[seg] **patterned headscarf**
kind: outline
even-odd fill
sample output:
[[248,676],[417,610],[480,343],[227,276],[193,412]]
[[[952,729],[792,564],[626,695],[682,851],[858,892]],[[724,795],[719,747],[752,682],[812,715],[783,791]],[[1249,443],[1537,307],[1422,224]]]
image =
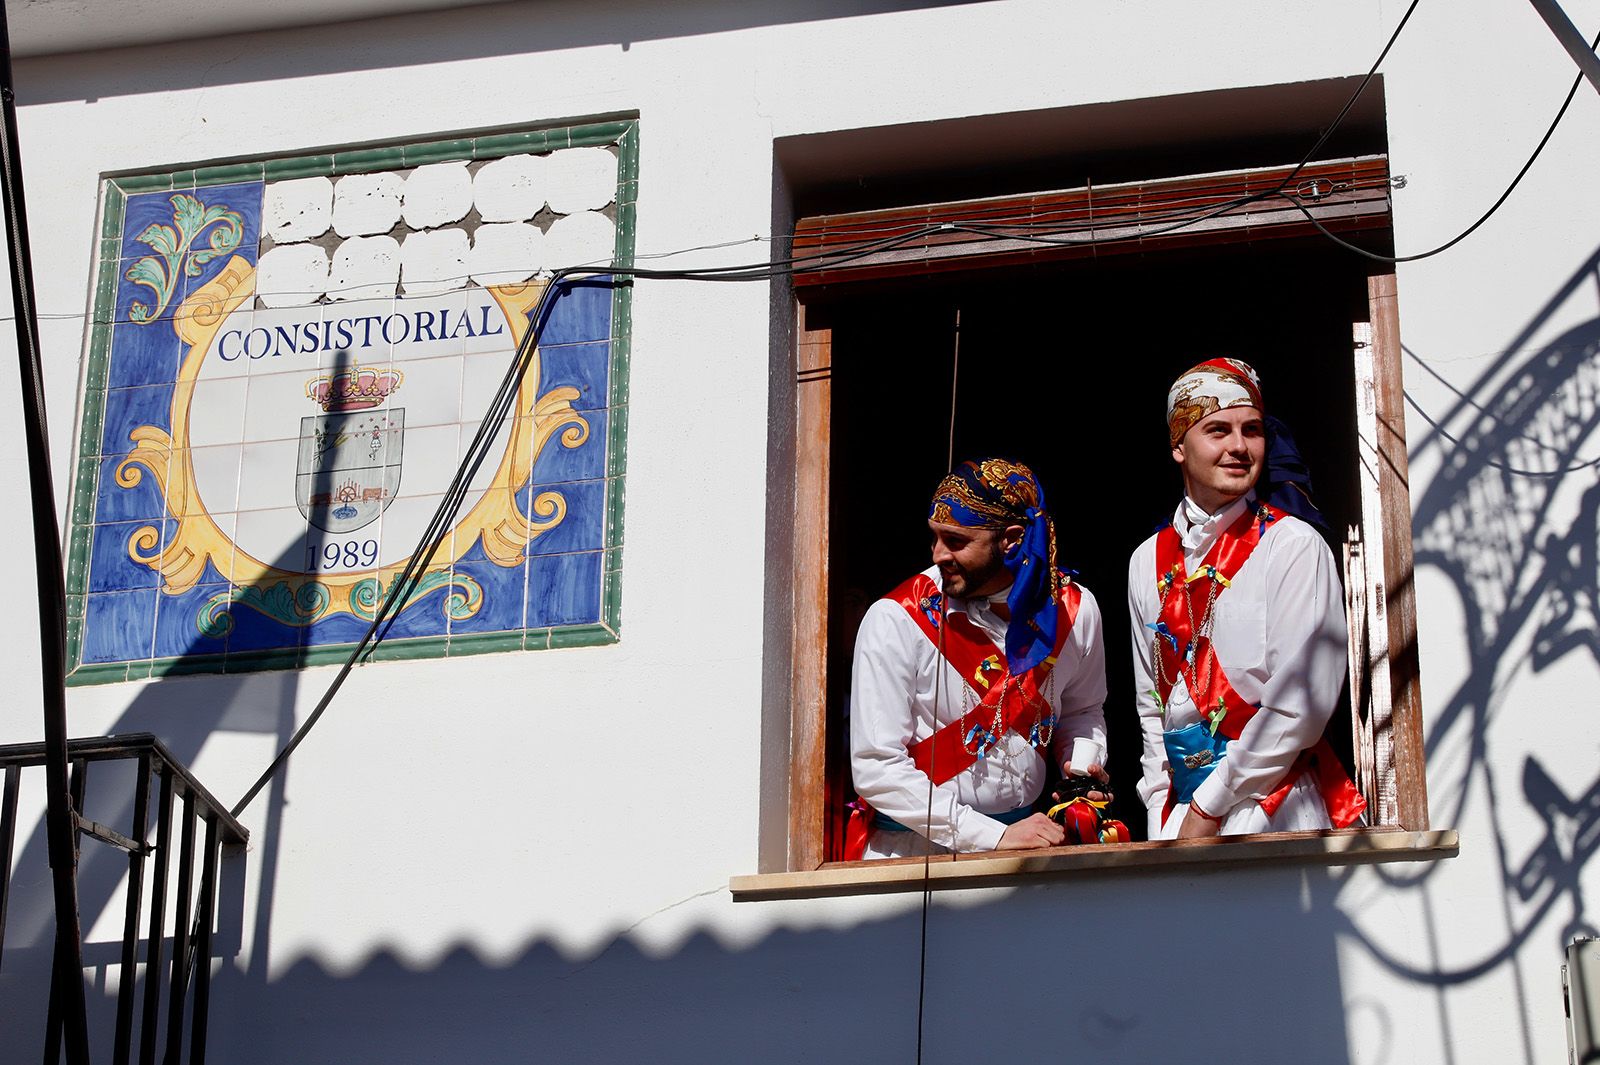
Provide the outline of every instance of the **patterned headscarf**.
[[1025,529],[1021,542],[1006,553],[1003,561],[1014,580],[1006,601],[1011,614],[1006,633],[1006,662],[1011,675],[1019,675],[1044,661],[1054,650],[1057,633],[1056,601],[1062,578],[1056,566],[1056,545],[1054,524],[1046,509],[1043,487],[1025,464],[998,458],[964,462],[941,481],[930,504],[930,521],[968,528],[1001,530],[1014,525]]
[[1263,469],[1255,489],[1257,498],[1327,531],[1328,525],[1312,500],[1310,473],[1286,424],[1265,413],[1258,375],[1252,366],[1238,359],[1220,358],[1201,363],[1184,373],[1169,390],[1167,413],[1170,444],[1175,446],[1193,425],[1219,411],[1235,407],[1252,407],[1262,413],[1266,440]]
[[1175,447],[1190,428],[1202,420],[1222,410],[1237,407],[1252,407],[1265,414],[1258,375],[1249,364],[1233,358],[1218,358],[1203,362],[1191,368],[1176,380],[1169,391],[1167,403],[1167,417],[1170,444]]

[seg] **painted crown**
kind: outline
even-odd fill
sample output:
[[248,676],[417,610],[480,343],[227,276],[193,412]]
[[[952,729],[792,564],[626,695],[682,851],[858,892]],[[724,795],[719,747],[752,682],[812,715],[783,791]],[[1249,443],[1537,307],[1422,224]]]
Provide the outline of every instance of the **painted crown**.
[[399,370],[367,367],[354,367],[341,373],[319,377],[307,383],[306,394],[326,412],[341,412],[366,409],[380,405],[392,393],[398,389],[403,381],[404,376]]

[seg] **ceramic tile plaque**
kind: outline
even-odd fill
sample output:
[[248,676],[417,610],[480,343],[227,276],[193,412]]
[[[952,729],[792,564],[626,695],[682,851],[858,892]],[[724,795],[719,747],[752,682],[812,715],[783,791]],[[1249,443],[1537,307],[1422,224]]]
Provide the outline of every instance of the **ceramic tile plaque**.
[[[373,657],[416,658],[614,642],[618,634],[629,288],[606,277],[565,282],[545,298],[539,347],[519,375],[513,367],[555,268],[631,261],[637,128],[633,122],[614,122],[124,177],[105,181],[97,284],[69,547],[69,662],[73,684],[168,674],[282,668],[343,660],[430,531],[444,534]],[[502,386],[515,398],[477,469],[462,474],[462,461]],[[466,487],[457,512],[441,520],[441,506],[459,475]]]

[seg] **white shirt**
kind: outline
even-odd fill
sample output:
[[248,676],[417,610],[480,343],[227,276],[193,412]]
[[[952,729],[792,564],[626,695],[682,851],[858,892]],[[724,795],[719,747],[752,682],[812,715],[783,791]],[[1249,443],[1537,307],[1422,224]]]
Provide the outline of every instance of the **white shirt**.
[[[1328,827],[1326,811],[1305,778],[1269,823],[1255,801],[1272,792],[1300,753],[1320,739],[1347,676],[1347,638],[1343,594],[1332,553],[1315,529],[1291,515],[1269,523],[1265,535],[1214,603],[1212,642],[1219,664],[1239,696],[1261,706],[1193,797],[1200,808],[1223,819],[1223,833]],[[1131,556],[1128,585],[1137,705],[1144,739],[1143,774],[1137,789],[1149,812],[1150,837],[1173,836],[1187,808],[1176,809],[1162,830],[1161,815],[1170,785],[1162,736],[1164,729],[1179,729],[1202,719],[1181,675],[1171,689],[1164,723],[1153,693],[1152,630],[1145,626],[1160,619],[1161,605],[1156,584],[1156,536],[1150,537]],[[1255,500],[1248,495],[1208,517],[1187,498],[1179,507],[1172,522],[1184,545],[1186,572],[1192,575],[1216,540]],[[1195,625],[1202,624],[1203,600],[1194,602]]]
[[[1032,719],[1020,721],[1024,735],[1008,728],[988,756],[933,790],[931,820],[929,810],[929,779],[911,760],[909,748],[960,717],[980,699],[899,602],[881,598],[867,611],[857,635],[852,673],[851,718],[852,769],[856,791],[878,811],[923,834],[942,848],[965,852],[995,849],[1006,826],[984,814],[1006,812],[1034,802],[1042,790],[1047,768],[1043,757],[1026,740]],[[1059,716],[1051,746],[1059,764],[1069,758],[1073,739],[1084,736],[1105,743],[1103,707],[1106,694],[1101,616],[1094,595],[1080,586],[1082,596],[1073,628],[1041,692]],[[984,600],[949,599],[949,612],[963,612],[1003,652],[1007,624],[993,612],[991,603],[1005,601],[1005,592]],[[924,573],[940,584],[936,567]]]

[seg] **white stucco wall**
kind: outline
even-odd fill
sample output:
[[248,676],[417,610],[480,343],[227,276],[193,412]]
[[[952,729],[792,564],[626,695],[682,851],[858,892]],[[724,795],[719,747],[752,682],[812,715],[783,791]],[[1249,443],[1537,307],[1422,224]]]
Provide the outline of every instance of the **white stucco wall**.
[[[767,484],[769,293],[766,287],[661,282],[635,289],[622,641],[611,647],[363,667],[288,769],[284,804],[253,807],[239,948],[213,995],[213,1061],[874,1060],[910,1057],[915,1039],[920,896],[733,905],[726,878],[757,868]],[[1405,6],[1389,0],[1342,4],[1015,1],[815,19],[770,4],[770,19],[721,24],[717,5],[533,3],[21,63],[17,73],[58,496],[68,490],[100,174],[636,110],[642,122],[637,247],[641,255],[770,234],[774,137],[1364,73]],[[1592,532],[1573,575],[1537,551],[1518,564],[1539,605],[1492,640],[1443,568],[1418,573],[1424,703],[1436,730],[1428,777],[1436,825],[1460,829],[1461,857],[1434,865],[1118,877],[938,896],[928,925],[928,1061],[962,1061],[975,1052],[1142,1062],[1175,1056],[1253,1061],[1538,1062],[1563,1055],[1558,964],[1569,932],[1587,927],[1594,817],[1597,679],[1592,469],[1561,477],[1527,539],[1560,544],[1584,514]],[[1423,4],[1384,68],[1392,165],[1409,183],[1395,195],[1395,239],[1403,254],[1451,237],[1498,195],[1539,137],[1572,78],[1572,65],[1527,4]],[[1486,228],[1448,255],[1399,268],[1403,338],[1417,357],[1482,404],[1548,339],[1597,317],[1595,284],[1580,285],[1511,355],[1503,354],[1596,250],[1599,99],[1585,86],[1536,170]],[[244,789],[333,675],[317,670],[72,689],[71,733],[155,730],[227,801]],[[38,738],[31,572],[21,546],[11,612],[0,619],[13,693],[0,714],[0,742]],[[35,1060],[41,998],[7,962],[0,1061]],[[5,945],[35,965],[49,934],[44,895],[18,890]],[[1453,450],[1413,417],[1413,504],[1421,505]],[[1575,640],[1551,662],[1530,657],[1534,631],[1565,602]],[[1451,392],[1411,361],[1406,386],[1435,417],[1454,409]],[[0,491],[25,499],[25,469],[15,428],[0,451]],[[1579,458],[1600,454],[1592,396],[1575,383],[1566,404],[1584,423]],[[116,936],[121,909],[102,892],[85,905],[92,943]],[[759,259],[759,244],[685,257],[684,263]],[[1600,26],[1600,2],[1566,5],[1586,34]],[[1574,805],[1566,811],[1529,782],[1535,767]],[[1543,874],[1516,878],[1541,845],[1554,857]],[[0,374],[0,409],[17,409],[15,374]],[[1467,409],[1449,425],[1458,437],[1483,420]],[[1473,515],[1473,497],[1437,502]]]

